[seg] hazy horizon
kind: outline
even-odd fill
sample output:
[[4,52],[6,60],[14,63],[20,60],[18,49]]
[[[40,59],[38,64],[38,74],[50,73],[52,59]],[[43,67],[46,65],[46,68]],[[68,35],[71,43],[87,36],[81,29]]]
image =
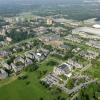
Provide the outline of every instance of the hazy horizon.
[[0,0],[0,4],[10,4],[11,2],[11,4],[15,3],[19,4],[17,3],[29,3],[36,4],[40,4],[47,3],[45,4],[49,3],[47,4],[52,3],[68,3],[79,2],[83,2],[85,0],[8,0],[10,1],[6,0]]
[[[34,13],[37,15],[43,15],[47,14],[48,16],[48,11],[46,10],[51,10],[56,11],[52,14],[57,14],[68,15],[69,18],[81,19],[94,18],[99,18],[100,20],[99,8],[100,10],[100,0],[8,0],[10,1],[6,0],[0,0],[0,14],[5,15],[10,15],[8,14],[12,15],[9,13],[15,14],[15,15],[22,12],[35,11],[33,12],[39,11],[39,13]],[[42,10],[43,12],[40,11]]]

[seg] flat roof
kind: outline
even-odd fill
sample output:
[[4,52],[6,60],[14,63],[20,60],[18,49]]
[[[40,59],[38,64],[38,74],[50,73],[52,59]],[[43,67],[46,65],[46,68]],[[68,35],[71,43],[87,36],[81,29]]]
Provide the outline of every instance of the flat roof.
[[84,32],[96,35],[99,35],[100,37],[100,29],[88,27],[80,27],[75,29],[74,30],[73,28],[72,33],[80,32]]

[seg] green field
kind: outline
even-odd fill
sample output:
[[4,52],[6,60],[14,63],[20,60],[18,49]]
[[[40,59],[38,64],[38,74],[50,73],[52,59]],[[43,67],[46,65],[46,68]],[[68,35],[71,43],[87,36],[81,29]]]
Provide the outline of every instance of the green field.
[[87,73],[91,75],[95,78],[98,78],[100,82],[100,62],[98,61],[94,61],[91,63],[93,63],[92,67],[87,70]]
[[[45,87],[44,86],[40,84],[39,73],[39,71],[47,70],[47,72],[48,72],[53,69],[53,66],[48,65],[49,60],[50,62],[56,60],[53,58],[48,58],[39,65],[39,69],[35,71],[31,72],[24,72],[24,75],[27,75],[27,78],[23,80],[21,79],[22,80],[17,79],[14,81],[6,85],[0,87],[0,100],[57,100],[57,97],[60,96],[62,98],[66,98],[66,94],[65,94],[61,92],[62,93],[57,93],[57,90],[56,89],[52,89],[50,90]],[[1,85],[2,83],[2,82],[0,83]]]

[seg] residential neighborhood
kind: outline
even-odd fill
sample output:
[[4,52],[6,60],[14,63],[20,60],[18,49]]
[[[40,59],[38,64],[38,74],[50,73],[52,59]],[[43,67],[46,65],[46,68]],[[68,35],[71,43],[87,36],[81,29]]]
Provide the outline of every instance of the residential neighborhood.
[[[97,15],[99,15],[98,11],[100,7],[100,5],[96,6],[96,0],[90,5],[91,0],[78,0],[80,2],[76,2],[77,0],[67,0],[68,4],[71,2],[71,4],[66,6],[66,0],[62,3],[63,0],[51,0],[53,5],[51,6],[46,4],[44,0],[42,0],[42,5],[37,3],[35,6],[35,4],[27,3],[30,1],[25,0],[25,2],[21,4],[22,0],[18,0],[14,5],[14,3],[10,4],[6,10],[0,7],[0,100],[100,100],[100,18],[93,18]],[[55,1],[61,1],[60,5]],[[90,8],[88,9],[84,8],[85,5]],[[73,11],[70,10],[72,5]],[[15,5],[16,9],[13,9]],[[75,14],[79,14],[76,17]],[[97,8],[95,11],[95,6]],[[93,11],[95,13],[92,15]],[[53,3],[56,2],[56,5]],[[9,7],[12,5],[12,8]],[[21,5],[20,7],[17,5]],[[87,12],[87,14],[84,13]],[[0,3],[1,5],[1,0]],[[99,5],[99,0],[98,3]]]

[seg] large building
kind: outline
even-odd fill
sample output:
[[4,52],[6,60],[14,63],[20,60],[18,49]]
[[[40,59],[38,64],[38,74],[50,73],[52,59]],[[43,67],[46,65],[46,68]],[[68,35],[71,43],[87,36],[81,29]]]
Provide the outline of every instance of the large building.
[[72,30],[72,34],[77,34],[84,38],[88,38],[95,39],[95,38],[100,39],[100,29],[96,28],[86,27],[80,27]]
[[47,20],[47,25],[52,25],[53,24],[53,20],[49,18]]
[[57,75],[64,75],[68,77],[70,77],[72,75],[71,70],[71,65],[65,63],[60,65],[59,66],[54,68],[53,72]]

